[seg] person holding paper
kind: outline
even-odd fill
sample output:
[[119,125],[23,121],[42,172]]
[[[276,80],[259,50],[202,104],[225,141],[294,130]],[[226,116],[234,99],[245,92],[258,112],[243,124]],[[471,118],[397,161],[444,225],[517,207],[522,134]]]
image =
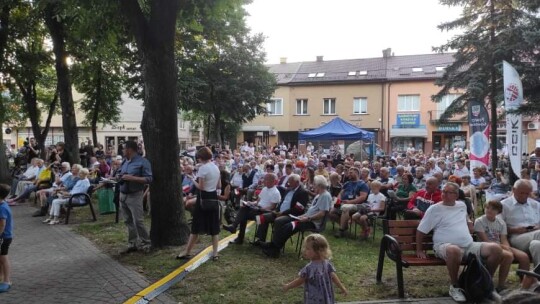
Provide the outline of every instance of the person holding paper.
[[275,211],[266,213],[256,216],[256,220],[258,225],[256,237],[258,239],[252,244],[258,246],[261,242],[265,242],[269,224],[274,222],[278,217],[282,216],[291,215],[298,216],[304,213],[307,204],[309,200],[309,195],[305,188],[300,184],[300,176],[296,174],[291,174],[288,178],[287,191]]
[[238,226],[239,228],[239,233],[237,238],[230,243],[235,244],[242,244],[244,239],[246,226],[248,220],[254,220],[257,215],[273,211],[281,200],[281,196],[275,184],[276,176],[274,173],[267,173],[264,177],[264,187],[259,195],[257,202],[242,202],[242,206],[238,212],[235,222],[231,225],[223,225],[223,229],[235,234]]
[[290,216],[283,216],[276,219],[274,226],[273,238],[271,242],[265,243],[261,243],[263,253],[269,257],[278,258],[281,250],[290,236],[300,231],[311,229],[320,229],[325,217],[330,210],[332,203],[332,198],[330,194],[327,190],[328,184],[326,180],[323,176],[316,176],[314,181],[315,185],[316,197],[314,198],[310,208],[301,216],[294,218]]

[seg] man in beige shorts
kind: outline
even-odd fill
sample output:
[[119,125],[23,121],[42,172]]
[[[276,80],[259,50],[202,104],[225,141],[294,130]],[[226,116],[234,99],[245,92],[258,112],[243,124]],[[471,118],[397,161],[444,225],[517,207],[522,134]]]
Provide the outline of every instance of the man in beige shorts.
[[[447,268],[451,283],[449,290],[449,295],[457,302],[465,302],[466,300],[463,290],[458,287],[458,274],[461,263],[471,252],[479,258],[483,259],[492,277],[501,261],[502,253],[502,248],[497,243],[487,243],[473,242],[471,235],[472,224],[468,219],[466,206],[462,201],[457,201],[459,187],[457,184],[449,182],[444,187],[442,194],[442,201],[430,207],[426,212],[418,227],[416,235],[416,240],[423,240],[424,236],[433,230],[433,248],[436,256],[446,261]],[[419,258],[426,258],[426,253],[424,252],[422,242],[418,241],[416,248],[416,253]]]

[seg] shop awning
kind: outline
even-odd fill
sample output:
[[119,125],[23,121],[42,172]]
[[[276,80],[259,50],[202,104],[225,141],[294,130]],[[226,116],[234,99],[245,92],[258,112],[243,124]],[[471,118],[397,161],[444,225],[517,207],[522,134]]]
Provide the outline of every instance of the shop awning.
[[427,129],[423,128],[394,128],[390,129],[390,137],[420,137],[427,138],[428,136]]

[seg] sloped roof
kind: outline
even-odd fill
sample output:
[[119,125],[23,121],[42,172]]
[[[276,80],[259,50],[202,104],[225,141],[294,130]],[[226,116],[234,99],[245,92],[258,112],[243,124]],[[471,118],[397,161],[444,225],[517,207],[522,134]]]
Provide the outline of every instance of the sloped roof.
[[296,62],[298,63],[275,64],[271,65],[268,66],[270,72],[276,75],[276,79],[278,84],[285,84],[291,81],[294,76],[298,71],[298,70],[302,64],[301,62]]
[[416,80],[423,79],[435,79],[441,77],[444,72],[444,68],[454,62],[453,53],[435,54],[410,55],[373,58],[302,62],[292,63],[285,63],[269,65],[269,70],[276,75],[279,85],[304,85],[314,83],[350,83],[383,81],[387,80],[394,81]]
[[[386,78],[389,80],[407,80],[423,78],[424,79],[429,79],[438,78],[442,76],[445,68],[454,62],[453,53],[447,53],[441,54],[437,54],[410,55],[406,56],[393,56],[388,58],[388,64],[386,74]],[[423,69],[421,71],[412,69]]]

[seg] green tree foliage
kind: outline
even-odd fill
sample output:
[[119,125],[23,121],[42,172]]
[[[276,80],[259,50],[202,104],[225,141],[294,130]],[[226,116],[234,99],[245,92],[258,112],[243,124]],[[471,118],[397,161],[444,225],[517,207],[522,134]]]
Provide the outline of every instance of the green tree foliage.
[[127,46],[128,42],[126,32],[126,25],[123,19],[118,17],[119,4],[114,1],[95,1],[91,2],[72,0],[74,5],[79,4],[74,24],[72,28],[73,33],[76,38],[71,41],[72,53],[77,63],[73,66],[74,84],[78,91],[86,96],[80,104],[80,109],[86,114],[84,124],[91,126],[93,141],[97,145],[97,123],[109,124],[116,122],[120,119],[119,106],[121,102],[121,95],[125,81],[124,62],[123,54],[128,53]]
[[[45,152],[44,145],[50,126],[51,120],[57,104],[58,97],[56,87],[56,78],[52,65],[53,61],[51,52],[47,50],[46,44],[48,39],[47,32],[41,19],[40,13],[34,6],[27,2],[21,2],[11,10],[11,21],[12,25],[7,43],[6,58],[4,69],[8,88],[11,95],[20,95],[24,111],[31,123],[32,131],[41,151]],[[42,111],[47,112],[47,117],[45,122],[40,121]],[[11,98],[13,103],[18,98]]]
[[442,87],[439,93],[433,96],[433,100],[437,102],[451,90],[455,88],[464,89],[464,94],[452,103],[441,117],[443,121],[458,113],[466,112],[469,100],[478,100],[485,101],[491,113],[492,145],[492,166],[497,166],[496,136],[497,114],[496,108],[504,101],[503,95],[502,60],[510,62],[522,75],[525,94],[528,103],[527,107],[537,107],[540,111],[540,96],[538,92],[540,70],[538,64],[539,55],[536,51],[540,45],[540,21],[538,17],[538,1],[520,0],[439,0],[442,5],[463,7],[462,15],[456,20],[444,23],[438,27],[442,30],[462,29],[463,33],[455,37],[442,46],[433,49],[439,52],[456,51],[454,62],[446,68],[445,74],[436,83]]
[[251,35],[245,23],[246,12],[242,6],[246,1],[233,0],[224,2],[214,8],[211,12],[201,10],[199,17],[180,24],[180,33],[177,37],[177,63],[179,71],[180,109],[201,113],[205,118],[205,124],[213,140],[219,143],[223,143],[224,137],[235,137],[232,133],[236,132],[242,123],[250,121],[260,114],[266,111],[265,102],[269,100],[273,93],[276,85],[275,77],[270,73],[265,65],[265,54],[262,50],[264,38],[261,34]]

